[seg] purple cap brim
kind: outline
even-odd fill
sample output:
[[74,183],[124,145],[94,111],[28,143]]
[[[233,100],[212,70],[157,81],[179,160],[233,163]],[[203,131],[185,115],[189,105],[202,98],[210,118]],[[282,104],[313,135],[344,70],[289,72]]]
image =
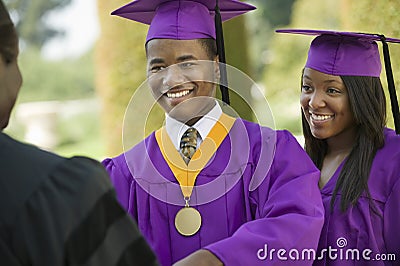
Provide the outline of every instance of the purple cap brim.
[[[150,25],[156,13],[158,6],[164,3],[169,2],[179,2],[182,0],[137,0],[129,3],[115,10],[110,14],[119,16],[142,23]],[[225,21],[245,13],[252,10],[256,10],[255,6],[236,0],[219,0],[218,5],[220,9],[222,20]],[[189,0],[189,2],[196,2],[206,6],[213,15],[216,2],[215,0]]]
[[[320,30],[300,29],[279,29],[275,31],[278,33],[287,33],[294,34],[307,35],[316,36],[325,34],[353,37],[367,39],[373,41],[379,41],[381,40],[379,34],[366,33],[350,32],[331,31],[327,30]],[[386,42],[396,43],[400,43],[400,39],[393,38],[389,38],[385,37]]]

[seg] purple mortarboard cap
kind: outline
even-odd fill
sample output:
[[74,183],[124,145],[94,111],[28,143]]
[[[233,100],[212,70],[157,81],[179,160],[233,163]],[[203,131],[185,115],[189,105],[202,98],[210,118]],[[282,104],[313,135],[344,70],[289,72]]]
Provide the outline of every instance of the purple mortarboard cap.
[[[372,34],[318,30],[284,29],[275,31],[279,33],[286,33],[308,35],[318,35],[312,42],[309,49],[307,61],[305,66],[327,74],[334,75],[366,76],[379,77],[381,70],[381,62],[378,47],[376,41],[381,41],[380,35]],[[399,39],[386,38],[386,42],[395,42],[400,43]]]
[[397,134],[400,134],[400,116],[396,93],[387,42],[396,43],[400,43],[400,39],[388,38],[380,34],[376,34],[319,30],[297,29],[280,29],[275,31],[281,33],[285,33],[307,35],[318,35],[311,43],[308,54],[308,57],[305,66],[321,72],[327,74],[339,76],[363,76],[380,77],[381,69],[381,64],[379,50],[376,41],[381,41],[383,45],[383,50],[386,74],[388,83],[392,109]]
[[221,78],[220,85],[222,97],[222,101],[229,104],[229,95],[227,85],[227,77],[225,65],[225,54],[222,25],[222,21],[225,21],[255,9],[252,5],[236,0],[136,0],[123,6],[112,12],[112,15],[118,15],[118,16],[150,25],[146,39],[146,42],[153,39],[163,39],[190,40],[206,38],[212,38],[216,40],[219,62],[222,63],[220,68]]
[[214,22],[215,7],[217,1],[220,10],[222,22],[255,9],[255,7],[246,3],[241,2],[237,0],[182,0],[136,0],[112,12],[112,15],[116,15],[146,24],[150,25],[146,41],[156,38],[168,39],[187,40],[206,38],[212,38],[216,39],[216,32]]

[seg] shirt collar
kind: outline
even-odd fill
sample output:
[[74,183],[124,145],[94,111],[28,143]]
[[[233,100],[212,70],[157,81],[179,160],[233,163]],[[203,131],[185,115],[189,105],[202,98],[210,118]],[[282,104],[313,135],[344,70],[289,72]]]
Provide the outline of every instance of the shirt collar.
[[[200,120],[196,122],[193,126],[199,133],[202,140],[206,137],[211,130],[219,119],[222,114],[222,110],[217,101],[215,105],[205,116],[203,116]],[[181,137],[185,131],[189,128],[189,126],[173,118],[166,114],[166,120],[165,124],[166,130],[176,149],[179,150],[180,142]]]

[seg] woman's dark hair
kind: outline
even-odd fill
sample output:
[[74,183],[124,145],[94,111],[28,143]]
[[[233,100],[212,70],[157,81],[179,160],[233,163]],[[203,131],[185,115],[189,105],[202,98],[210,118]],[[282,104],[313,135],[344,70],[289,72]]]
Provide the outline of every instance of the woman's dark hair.
[[[384,138],[383,129],[386,123],[386,102],[381,82],[378,77],[350,76],[341,76],[342,80],[348,91],[350,106],[356,122],[357,130],[357,134],[355,142],[351,151],[339,175],[332,197],[330,205],[332,211],[336,200],[337,194],[341,193],[340,206],[341,211],[346,211],[350,205],[355,205],[364,191],[371,200],[368,186],[368,182],[371,166],[376,153],[384,144]],[[303,132],[305,139],[305,150],[319,169],[322,168],[323,161],[327,151],[327,145],[326,140],[321,140],[313,137],[312,133],[303,113],[302,114],[302,122]]]

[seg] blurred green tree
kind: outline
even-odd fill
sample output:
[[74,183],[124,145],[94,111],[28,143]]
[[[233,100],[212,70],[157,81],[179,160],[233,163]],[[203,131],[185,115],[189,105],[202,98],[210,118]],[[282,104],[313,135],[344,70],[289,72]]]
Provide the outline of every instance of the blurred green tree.
[[93,60],[93,50],[77,58],[65,59],[54,61],[49,61],[42,58],[39,51],[35,49],[27,49],[20,55],[19,64],[23,77],[23,83],[21,91],[18,98],[20,102],[63,100],[72,100],[86,98],[91,98],[95,97],[93,79],[94,79]]
[[[139,23],[131,21],[114,16],[110,16],[110,13],[117,8],[128,2],[125,0],[112,1],[104,0],[98,0],[97,2],[101,33],[100,37],[96,45],[95,56],[95,69],[96,87],[102,102],[102,129],[105,141],[106,151],[108,156],[112,156],[123,152],[122,137],[124,115],[129,102],[134,92],[146,79],[146,60],[144,46],[147,27]],[[142,131],[132,128],[130,134],[143,134]]]
[[52,1],[44,0],[6,0],[4,1],[12,16],[21,40],[28,46],[38,49],[42,47],[47,41],[54,37],[64,33],[61,29],[57,29],[46,23],[45,19],[48,14],[53,11],[64,7],[69,4],[72,0],[50,0]]
[[266,1],[264,0],[249,0],[249,2],[257,7],[257,10],[251,12],[245,15],[248,22],[248,26],[246,29],[250,35],[249,47],[252,70],[253,77],[257,80],[261,79],[265,66],[269,63],[268,48],[270,45],[270,38],[274,33],[273,31],[275,27],[281,27],[289,24],[291,20],[292,8],[295,0]]
[[257,6],[257,10],[260,10],[260,17],[262,18],[263,24],[267,23],[273,27],[285,25],[289,24],[291,19],[292,7],[295,1],[296,0],[287,0],[273,1],[257,0],[253,0],[254,4]]
[[[391,1],[393,0],[386,1],[382,0],[376,1],[369,0],[357,1],[343,0],[347,5],[348,14],[345,16],[350,29],[355,29],[361,32],[365,32],[383,34],[388,37],[400,38],[400,1]],[[389,44],[392,68],[397,92],[397,97],[399,100],[400,88],[400,44]],[[381,80],[383,84],[387,100],[387,107],[388,125],[394,129],[394,126],[390,104],[389,94],[387,88],[385,69],[384,64],[382,67]],[[383,65],[382,51],[381,44],[379,43],[382,62]]]
[[[252,77],[254,72],[251,66],[248,46],[250,41],[247,32],[246,21],[244,16],[241,16],[228,21],[223,24],[224,32],[224,39],[226,54],[226,58],[227,64],[236,68],[248,75]],[[230,97],[231,105],[236,112],[244,119],[251,121],[255,120],[251,109],[252,103],[250,90],[243,90],[241,96],[235,93],[230,93]],[[246,101],[241,97],[244,96]]]

